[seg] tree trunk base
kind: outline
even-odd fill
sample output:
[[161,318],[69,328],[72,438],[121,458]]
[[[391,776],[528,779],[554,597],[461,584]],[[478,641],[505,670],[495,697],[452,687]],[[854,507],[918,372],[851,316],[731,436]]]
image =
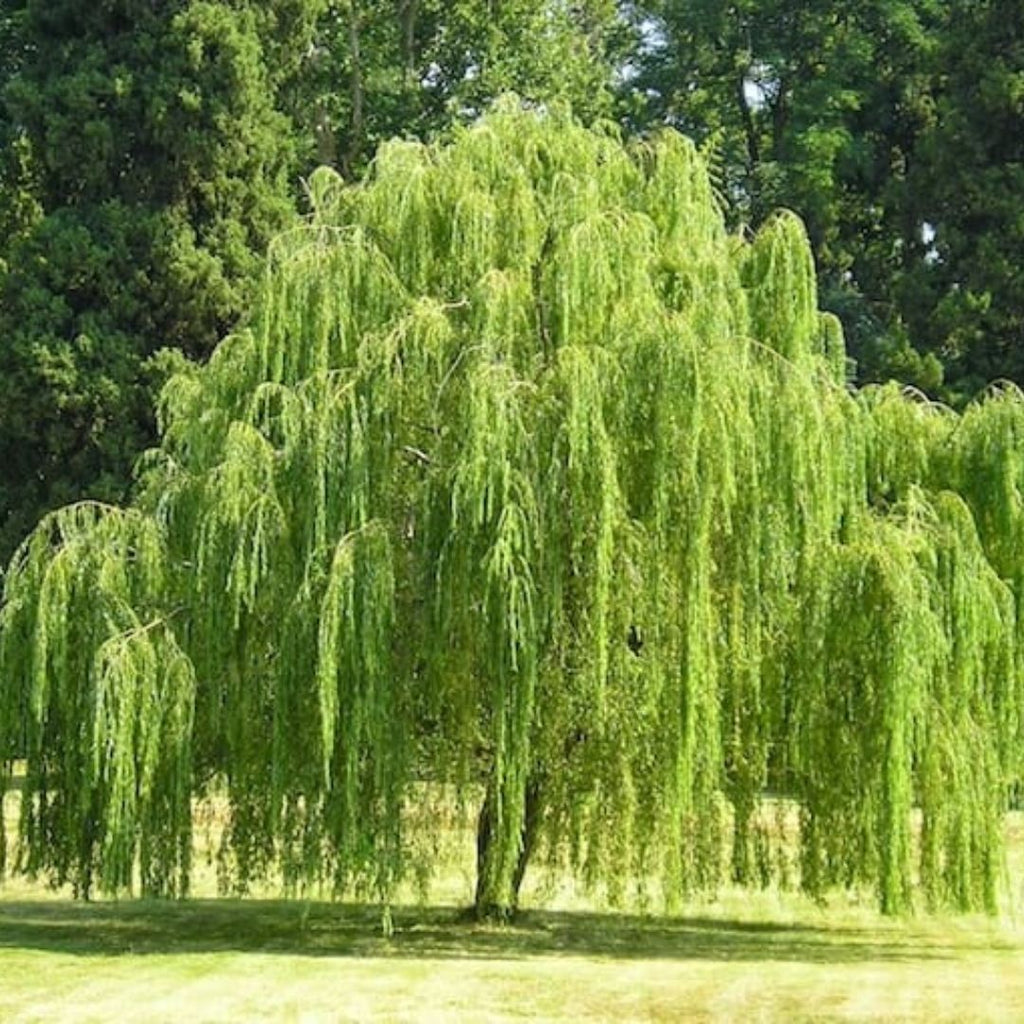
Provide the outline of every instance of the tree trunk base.
[[485,902],[481,904],[474,904],[470,911],[473,920],[477,923],[485,924],[506,925],[511,923],[517,914],[517,908],[498,904]]
[[534,848],[539,827],[542,804],[540,778],[533,778],[526,785],[524,815],[521,827],[521,844],[511,880],[511,903],[507,905],[493,899],[494,890],[488,883],[491,878],[489,859],[493,854],[495,823],[492,791],[488,789],[478,818],[477,841],[477,885],[474,903],[467,916],[478,922],[506,924],[512,921],[518,910],[518,896],[528,863]]

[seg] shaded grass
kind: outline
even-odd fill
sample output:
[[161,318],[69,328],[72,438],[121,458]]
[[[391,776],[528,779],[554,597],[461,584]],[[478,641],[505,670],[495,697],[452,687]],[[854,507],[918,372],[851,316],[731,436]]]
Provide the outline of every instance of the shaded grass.
[[380,932],[380,908],[366,905],[257,900],[202,900],[176,903],[139,901],[80,904],[64,901],[0,901],[0,947],[91,956],[280,952],[293,956],[486,959],[514,960],[562,956],[646,960],[779,961],[822,963],[939,959],[961,954],[969,949],[1016,949],[1008,938],[995,936],[912,948],[898,930],[884,936],[877,928],[729,920],[696,916],[669,918],[574,911],[526,911],[507,927],[468,924],[457,908],[437,906],[403,907],[394,910],[394,934],[386,939]]
[[[1011,915],[1023,895],[1019,872],[1024,833],[1016,817],[1009,826],[1011,883],[1008,915],[1001,919],[923,917],[893,921],[845,895],[822,907],[797,894],[728,890],[673,917],[599,911],[569,885],[553,890],[531,886],[530,905],[511,927],[468,924],[459,911],[471,892],[470,871],[458,858],[472,851],[472,836],[453,838],[454,860],[445,866],[431,902],[407,901],[393,909],[394,935],[384,939],[377,905],[263,898],[78,902],[21,878],[0,887],[0,1021],[464,1020],[651,1021],[863,1020],[1024,1021],[1024,932]],[[5,809],[10,823],[17,796],[10,794]],[[211,878],[200,878],[198,892],[210,892]]]
[[44,898],[0,901],[0,1021],[438,1020],[666,1021],[687,1020],[941,1020],[992,1021],[1024,1019],[1024,936],[1004,924],[983,920],[884,922],[856,908],[820,913],[819,919],[785,923],[697,914],[666,918],[573,911],[529,911],[510,928],[465,925],[453,906],[397,907],[395,935],[382,938],[376,906],[260,900],[201,900],[185,903],[115,902],[87,904]]

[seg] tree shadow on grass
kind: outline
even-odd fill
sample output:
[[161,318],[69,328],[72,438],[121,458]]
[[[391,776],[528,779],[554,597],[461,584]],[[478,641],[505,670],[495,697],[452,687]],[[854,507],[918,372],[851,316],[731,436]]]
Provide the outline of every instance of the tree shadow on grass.
[[381,910],[377,905],[321,902],[222,899],[173,902],[133,901],[82,903],[58,900],[0,902],[0,949],[34,950],[83,956],[140,955],[181,955],[220,952],[243,952],[332,957],[378,957],[420,959],[518,959],[559,956],[663,960],[835,963],[918,961],[941,959],[963,951],[929,944],[923,947],[873,930],[733,921],[698,917],[646,917],[634,915],[547,911],[525,911],[508,927],[467,924],[458,910],[450,907],[408,906],[393,909],[394,934],[389,940],[380,933]]

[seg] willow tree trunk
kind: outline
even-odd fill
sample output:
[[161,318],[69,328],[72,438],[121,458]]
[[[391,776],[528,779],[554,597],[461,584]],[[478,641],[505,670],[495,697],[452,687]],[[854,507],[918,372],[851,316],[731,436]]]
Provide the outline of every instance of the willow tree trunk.
[[523,818],[520,833],[520,845],[509,886],[501,876],[501,860],[496,833],[496,810],[493,786],[489,786],[479,813],[477,835],[477,881],[473,911],[479,921],[509,921],[518,910],[518,897],[529,859],[535,847],[539,828],[543,803],[542,794],[542,779],[532,776],[526,787]]

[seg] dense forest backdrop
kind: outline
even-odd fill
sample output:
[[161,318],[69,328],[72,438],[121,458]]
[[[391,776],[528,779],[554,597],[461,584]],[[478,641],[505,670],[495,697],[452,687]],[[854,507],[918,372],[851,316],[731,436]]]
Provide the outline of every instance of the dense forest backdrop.
[[959,407],[994,378],[1024,383],[1024,8],[1020,0],[863,0],[855,4],[761,0],[617,3],[612,0],[347,0],[1,0],[0,13],[0,561],[46,510],[83,496],[117,501],[130,493],[134,460],[155,438],[154,394],[182,359],[204,360],[222,335],[246,318],[268,241],[309,210],[305,183],[317,164],[330,164],[351,182],[367,171],[379,142],[395,135],[429,140],[479,116],[496,96],[514,90],[527,104],[567,103],[586,122],[609,121],[638,136],[668,123],[695,138],[706,152],[731,226],[754,230],[779,206],[796,210],[809,228],[824,305],[841,318],[852,355],[847,375],[858,383],[894,378]]

